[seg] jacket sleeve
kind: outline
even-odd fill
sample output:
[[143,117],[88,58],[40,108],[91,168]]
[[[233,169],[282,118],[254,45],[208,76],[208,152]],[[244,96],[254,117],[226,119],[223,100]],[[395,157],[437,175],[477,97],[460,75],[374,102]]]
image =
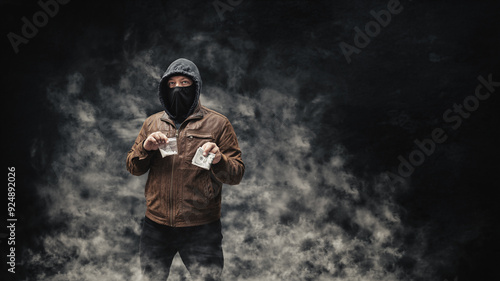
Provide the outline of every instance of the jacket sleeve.
[[144,149],[143,144],[147,137],[147,119],[144,123],[138,136],[136,139],[134,144],[128,153],[126,163],[128,171],[132,174],[138,176],[142,175],[148,171],[150,166],[150,161],[152,156],[155,152],[149,152]]
[[236,135],[232,126],[227,119],[217,144],[222,154],[221,160],[216,164],[212,165],[211,168],[213,174],[217,180],[223,183],[231,185],[235,185],[239,184],[244,174],[245,167],[241,157],[241,152]]

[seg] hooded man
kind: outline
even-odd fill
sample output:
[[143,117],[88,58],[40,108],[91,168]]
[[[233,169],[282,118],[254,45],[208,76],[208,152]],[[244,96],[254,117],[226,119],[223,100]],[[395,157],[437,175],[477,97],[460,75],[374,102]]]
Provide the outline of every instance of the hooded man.
[[[199,99],[202,87],[202,81],[197,66],[191,61],[181,58],[171,64],[162,77],[159,86],[159,98],[164,110],[147,118],[127,157],[127,169],[131,174],[139,176],[149,171],[145,189],[147,209],[141,235],[140,248],[141,270],[148,280],[166,280],[169,274],[170,265],[177,251],[193,278],[197,280],[219,280],[223,267],[222,237],[220,220],[221,212],[221,194],[222,184],[236,185],[241,181],[245,168],[234,129],[226,117],[201,105]],[[214,154],[211,167],[207,170],[191,164],[198,147],[203,148],[203,155]],[[176,137],[177,154],[163,157],[159,151],[160,147]]]

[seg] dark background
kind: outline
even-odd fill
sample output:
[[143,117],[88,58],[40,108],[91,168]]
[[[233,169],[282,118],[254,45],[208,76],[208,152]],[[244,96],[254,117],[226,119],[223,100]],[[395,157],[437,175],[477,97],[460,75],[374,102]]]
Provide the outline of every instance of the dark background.
[[[379,34],[348,63],[339,46],[340,41],[354,46],[355,26],[362,28],[373,19],[369,11],[386,9],[388,1],[243,1],[219,16],[212,1],[71,1],[59,10],[16,55],[6,36],[11,31],[21,36],[22,17],[31,18],[40,8],[36,1],[1,1],[3,118],[4,134],[4,167],[16,166],[16,274],[8,274],[5,260],[7,231],[2,217],[1,242],[2,280],[138,280],[138,242],[144,209],[143,188],[145,177],[134,178],[125,171],[125,156],[146,117],[162,109],[155,94],[159,78],[171,61],[183,56],[198,64],[204,83],[202,103],[226,115],[232,121],[242,146],[247,172],[241,186],[225,187],[223,199],[223,222],[225,229],[226,280],[417,280],[481,280],[495,275],[499,252],[497,218],[499,208],[497,192],[499,176],[499,87],[455,129],[443,119],[443,113],[474,93],[480,76],[500,82],[500,5],[498,1],[400,1],[403,8]],[[400,161],[417,148],[413,141],[429,138],[434,128],[443,128],[448,137],[409,177],[394,181]],[[182,281],[186,272],[177,260],[172,271]]]

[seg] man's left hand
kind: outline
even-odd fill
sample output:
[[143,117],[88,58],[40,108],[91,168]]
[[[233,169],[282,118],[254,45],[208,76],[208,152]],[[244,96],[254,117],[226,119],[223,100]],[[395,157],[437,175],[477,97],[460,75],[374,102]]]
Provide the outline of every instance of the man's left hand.
[[218,146],[215,143],[211,142],[206,142],[202,147],[202,148],[204,151],[203,155],[207,157],[208,153],[214,153],[215,155],[212,164],[217,164],[221,159],[221,153]]

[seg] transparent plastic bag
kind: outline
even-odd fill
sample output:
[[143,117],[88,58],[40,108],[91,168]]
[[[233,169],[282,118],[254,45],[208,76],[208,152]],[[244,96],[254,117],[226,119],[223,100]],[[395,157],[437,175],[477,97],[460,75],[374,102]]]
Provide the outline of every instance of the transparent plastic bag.
[[166,157],[167,156],[174,155],[178,154],[177,145],[177,141],[176,137],[171,137],[173,138],[168,138],[168,143],[161,145],[159,148],[162,158]]

